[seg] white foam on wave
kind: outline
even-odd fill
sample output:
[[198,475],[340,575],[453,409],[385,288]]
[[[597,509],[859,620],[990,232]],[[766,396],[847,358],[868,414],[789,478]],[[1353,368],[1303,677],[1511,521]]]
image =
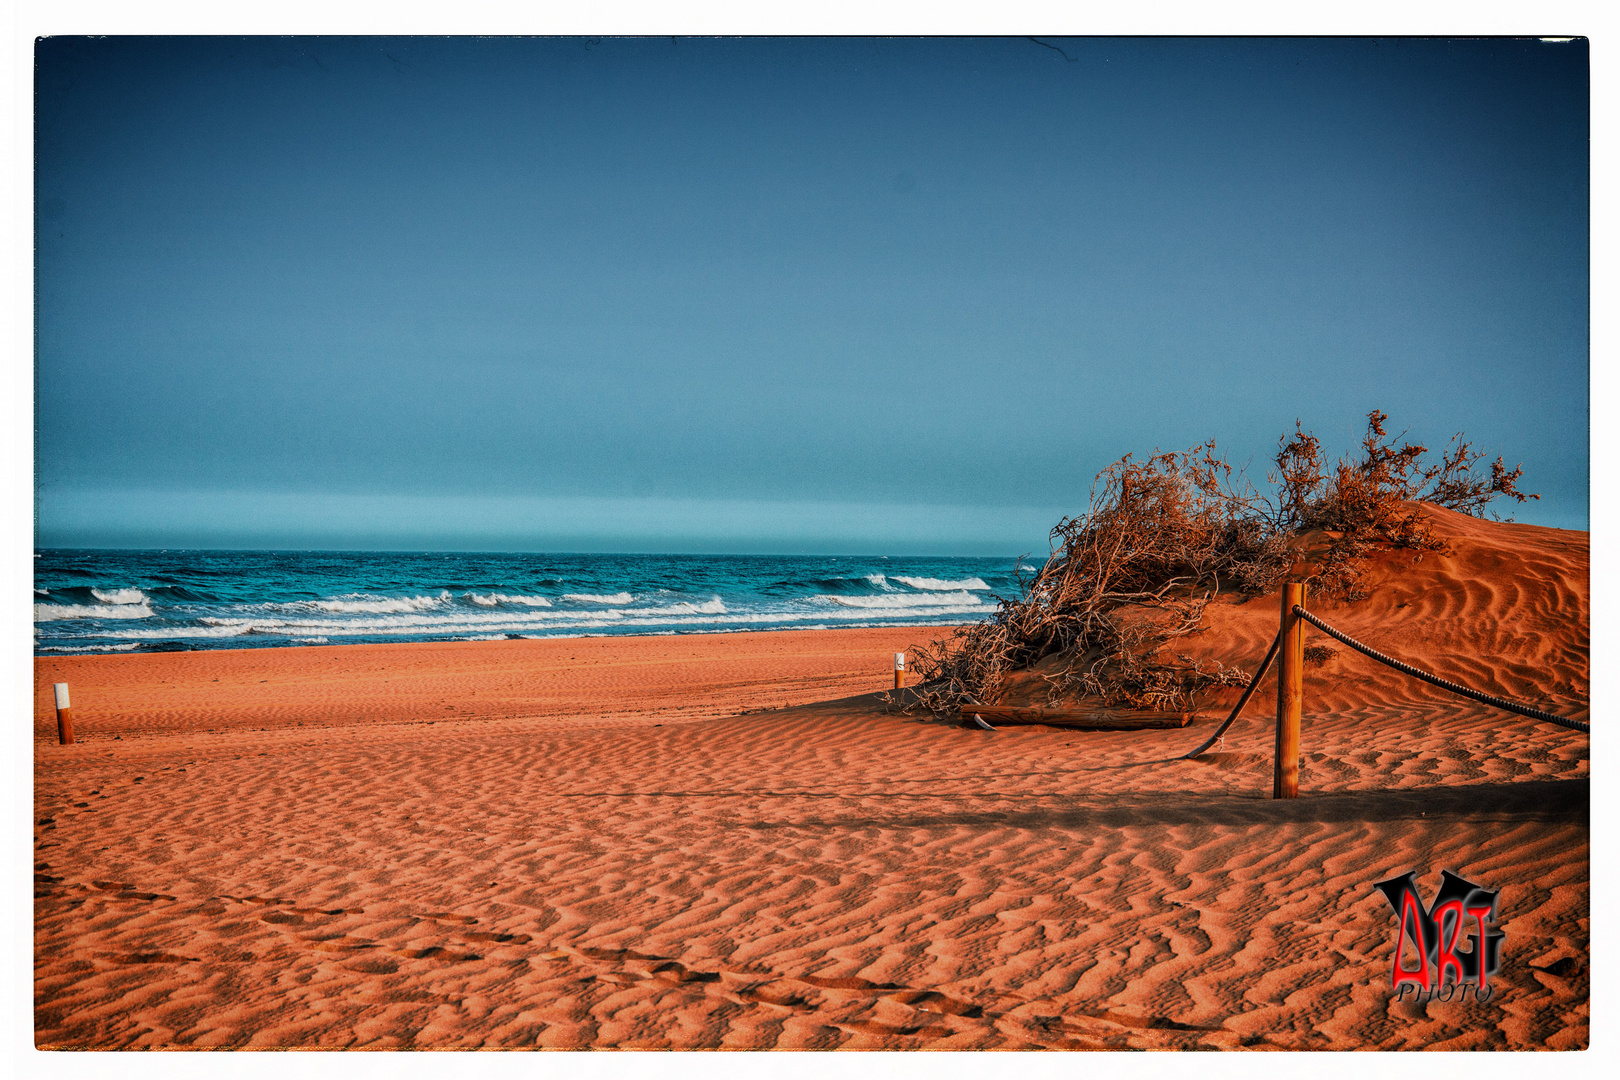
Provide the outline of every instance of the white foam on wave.
[[138,647],[138,643],[127,643],[112,645],[72,646],[51,645],[39,647],[40,651],[53,652],[64,652],[68,653],[125,651],[134,649]]
[[139,603],[82,605],[50,604],[34,604],[35,622],[44,622],[71,619],[140,619],[152,617],[154,613],[144,600]]
[[197,621],[206,625],[197,626],[189,625],[147,628],[109,629],[102,632],[107,636],[125,639],[154,640],[196,638],[216,639],[252,635],[266,635],[293,638],[302,637],[320,637],[327,633],[343,633],[343,623],[303,622],[290,622],[269,618],[245,619],[222,619],[202,618]]
[[633,603],[634,597],[629,592],[620,592],[612,595],[581,594],[565,594],[562,599],[573,602],[582,603],[594,603],[616,605],[627,605]]
[[[262,632],[302,633],[436,633],[447,627],[500,628],[510,625],[525,625],[540,619],[564,623],[582,620],[622,620],[627,616],[624,609],[587,611],[549,610],[544,612],[532,611],[469,610],[465,608],[451,608],[440,611],[401,613],[368,613],[362,616],[283,618],[263,616],[221,617],[203,616],[196,621],[212,631],[255,629]],[[181,633],[194,628],[176,627],[173,632]]]
[[923,577],[912,577],[895,575],[896,580],[914,589],[929,591],[989,590],[990,586],[978,577],[954,581]]
[[980,599],[967,591],[877,596],[854,596],[820,595],[814,598],[840,606],[863,609],[893,609],[939,607],[973,607],[981,604]]
[[125,588],[115,589],[104,592],[99,589],[92,588],[91,593],[98,600],[105,604],[120,605],[134,605],[147,603],[148,598],[139,588]]
[[452,595],[447,591],[443,591],[436,596],[382,597],[360,593],[347,594],[326,600],[298,602],[284,606],[296,610],[316,610],[348,614],[405,612],[426,610],[435,607],[442,606],[450,601]]
[[711,599],[700,603],[684,602],[657,607],[625,609],[621,614],[629,616],[697,615],[712,614],[724,614],[729,611],[718,595]]
[[[249,635],[273,635],[289,637],[399,637],[528,634],[551,636],[586,632],[672,627],[690,631],[701,627],[802,625],[879,619],[885,625],[934,622],[949,616],[981,617],[992,609],[970,594],[899,594],[881,597],[833,597],[817,610],[730,612],[718,597],[702,603],[685,603],[654,608],[581,611],[475,611],[452,609],[437,613],[385,614],[359,617],[295,620],[269,618],[199,619],[200,625],[103,631],[107,637],[143,640],[200,638],[217,639]],[[865,606],[853,603],[859,599],[874,602]]]
[[552,607],[552,602],[549,598],[542,596],[495,594],[481,595],[469,592],[465,595],[470,601],[479,606],[494,607],[503,604],[512,604],[536,607]]
[[897,591],[889,584],[885,575],[881,573],[870,574],[864,575],[865,579],[875,586],[884,590],[893,592]]

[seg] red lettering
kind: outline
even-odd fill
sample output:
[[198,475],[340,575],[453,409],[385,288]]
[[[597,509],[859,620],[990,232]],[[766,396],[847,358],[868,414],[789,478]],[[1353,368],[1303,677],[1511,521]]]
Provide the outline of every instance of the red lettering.
[[[1435,976],[1436,986],[1444,986],[1447,981],[1448,966],[1455,974],[1454,981],[1460,984],[1464,981],[1464,969],[1455,951],[1463,932],[1464,918],[1463,905],[1460,900],[1451,900],[1435,909],[1431,914],[1437,934],[1437,962]],[[1448,915],[1451,920],[1449,937],[1446,930]]]
[[[1392,974],[1392,985],[1399,992],[1405,984],[1415,984],[1420,990],[1431,991],[1434,985],[1429,966],[1427,941],[1423,926],[1424,920],[1423,913],[1414,892],[1409,889],[1402,896],[1400,922]],[[1404,969],[1401,962],[1402,953],[1407,940],[1409,927],[1412,939],[1417,946],[1421,968],[1415,970]]]
[[1491,914],[1495,904],[1488,906],[1467,908],[1467,914],[1475,919],[1477,930],[1474,948],[1477,959],[1478,979],[1475,995],[1477,1001],[1479,993],[1487,989],[1489,973],[1486,962],[1486,931],[1485,918]]

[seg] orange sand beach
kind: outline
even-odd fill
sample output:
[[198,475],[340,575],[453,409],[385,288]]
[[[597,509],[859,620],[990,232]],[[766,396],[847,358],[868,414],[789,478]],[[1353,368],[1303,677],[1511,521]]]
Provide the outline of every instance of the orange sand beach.
[[[278,649],[38,658],[35,679],[35,1032],[39,1047],[1578,1049],[1589,1043],[1589,738],[1443,693],[1343,649],[1307,672],[1300,799],[1271,801],[1272,677],[1213,754],[1178,762],[1226,713],[1216,701],[1186,729],[1094,733],[1037,726],[978,731],[885,710],[892,653],[941,633],[911,628]],[[1587,534],[1434,514],[1451,552],[1379,567],[1367,601],[1314,607],[1323,618],[1375,646],[1468,684],[1586,720],[1589,692]],[[1427,901],[1445,868],[1500,892],[1501,964],[1490,1001],[1394,1002],[1390,984],[1396,917],[1373,883],[1415,870]],[[1277,596],[1212,604],[1201,654],[1252,669],[1277,628]],[[71,683],[78,743],[57,746],[51,683]]]

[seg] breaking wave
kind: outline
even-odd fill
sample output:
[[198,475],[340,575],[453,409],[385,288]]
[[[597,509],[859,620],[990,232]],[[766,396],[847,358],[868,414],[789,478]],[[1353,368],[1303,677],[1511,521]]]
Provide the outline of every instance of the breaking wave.
[[421,596],[397,598],[379,597],[366,594],[350,594],[326,600],[296,602],[286,607],[310,609],[338,613],[381,613],[419,611],[441,606],[450,602],[451,594],[446,590],[435,596]]
[[72,653],[91,652],[96,653],[133,650],[139,647],[138,643],[131,642],[122,644],[79,646],[49,645],[39,647],[40,651]]
[[816,598],[836,605],[864,609],[891,609],[937,607],[972,607],[981,605],[981,599],[965,591],[950,593],[935,593],[870,596],[846,596],[826,595]]
[[991,587],[980,578],[976,577],[958,581],[951,581],[934,578],[901,576],[896,575],[894,579],[914,589],[920,590],[933,591],[987,590]]
[[995,610],[996,596],[1013,586],[1014,560],[788,556],[608,556],[329,552],[293,553],[153,552],[86,553],[62,551],[35,575],[35,651],[39,655],[435,640],[701,633],[849,626],[945,625],[981,619]]
[[35,604],[34,609],[36,622],[45,622],[74,619],[141,619],[154,617],[153,611],[144,599],[139,603],[83,605],[73,604]]
[[536,607],[552,607],[552,602],[549,598],[542,596],[496,594],[481,595],[470,592],[466,594],[468,600],[477,605],[487,607],[494,607],[503,604],[512,604]]
[[93,587],[90,591],[94,598],[106,604],[121,605],[133,605],[146,603],[148,598],[139,588],[125,588],[115,589],[104,592]]

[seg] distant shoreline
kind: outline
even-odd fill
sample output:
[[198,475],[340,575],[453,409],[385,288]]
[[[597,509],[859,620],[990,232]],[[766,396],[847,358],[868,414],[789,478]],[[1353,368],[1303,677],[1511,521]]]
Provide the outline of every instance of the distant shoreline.
[[948,626],[931,626],[607,636],[486,641],[434,641],[36,656],[34,738],[55,743],[54,682],[69,682],[80,741],[249,727],[253,730],[433,720],[514,720],[649,713],[730,715],[756,707],[802,704],[893,688],[893,655],[949,632]]
[[862,632],[951,631],[974,620],[965,619],[957,622],[893,623],[846,626],[828,626],[739,629],[685,629],[642,634],[587,634],[469,640],[418,640],[383,642],[329,642],[318,644],[272,645],[237,644],[204,648],[168,649],[109,649],[83,652],[37,651],[33,654],[35,661],[196,655],[279,652],[299,653],[316,650],[345,649],[380,649],[439,646],[469,647],[492,646],[522,642],[532,643],[585,641],[634,643],[649,640],[757,635],[833,635]]

